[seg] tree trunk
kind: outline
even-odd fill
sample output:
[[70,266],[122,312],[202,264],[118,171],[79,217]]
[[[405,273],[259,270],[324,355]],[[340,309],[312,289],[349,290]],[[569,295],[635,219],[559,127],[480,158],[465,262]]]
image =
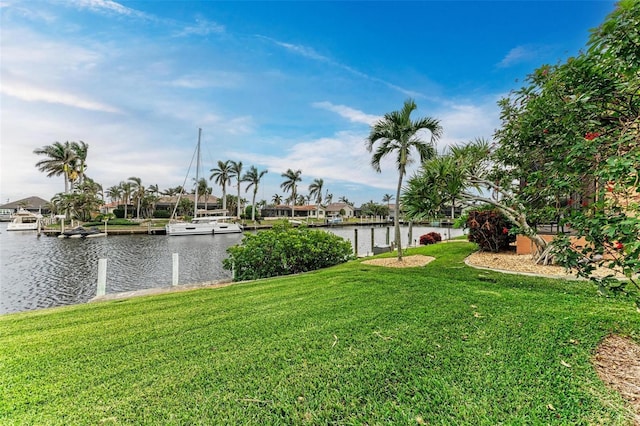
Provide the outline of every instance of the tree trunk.
[[400,205],[399,203],[402,184],[403,173],[400,170],[396,196],[395,214],[394,221],[395,241],[398,257],[398,261],[402,261],[402,255],[401,236],[399,223]]

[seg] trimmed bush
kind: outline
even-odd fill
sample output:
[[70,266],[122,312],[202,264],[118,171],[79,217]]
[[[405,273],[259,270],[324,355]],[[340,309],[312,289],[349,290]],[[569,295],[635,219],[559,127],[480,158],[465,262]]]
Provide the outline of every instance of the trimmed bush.
[[154,218],[163,219],[169,219],[171,216],[171,212],[167,210],[157,210],[153,212],[153,216]]
[[484,210],[480,211],[470,211],[468,215],[467,224],[469,231],[468,240],[477,244],[481,251],[488,251],[495,252],[504,251],[508,249],[511,243],[515,241],[515,236],[510,232],[512,225],[499,210]]
[[420,244],[423,245],[427,245],[436,243],[442,241],[442,237],[440,233],[434,232],[430,232],[421,236],[420,237]]
[[229,257],[223,261],[223,267],[228,270],[235,270],[234,281],[272,277],[310,271],[335,265],[345,262],[353,258],[353,250],[350,243],[342,238],[330,233],[320,230],[312,230],[305,226],[294,228],[289,224],[276,224],[272,229],[245,235],[240,245],[234,246],[227,249]]

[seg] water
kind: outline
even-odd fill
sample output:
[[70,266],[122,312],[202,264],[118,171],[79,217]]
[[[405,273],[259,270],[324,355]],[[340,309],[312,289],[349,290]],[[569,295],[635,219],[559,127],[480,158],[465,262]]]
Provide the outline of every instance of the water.
[[[222,260],[227,256],[226,249],[242,240],[242,234],[230,234],[174,237],[147,235],[133,235],[80,239],[61,239],[45,236],[37,237],[35,232],[6,232],[7,223],[0,223],[0,314],[89,302],[96,294],[98,259],[107,258],[107,293],[111,293],[170,286],[172,279],[172,253],[179,253],[179,285],[232,278],[231,273],[222,268]],[[371,227],[362,226],[358,228],[358,255],[371,253]],[[325,229],[353,242],[355,227],[334,227]],[[420,235],[433,231],[440,232],[446,240],[448,230],[414,226],[412,240],[418,240]],[[375,227],[374,232],[374,245],[386,244],[386,227]],[[403,246],[408,244],[408,227],[402,227]],[[459,230],[452,229],[452,238],[463,233]],[[393,226],[388,234],[393,241]]]

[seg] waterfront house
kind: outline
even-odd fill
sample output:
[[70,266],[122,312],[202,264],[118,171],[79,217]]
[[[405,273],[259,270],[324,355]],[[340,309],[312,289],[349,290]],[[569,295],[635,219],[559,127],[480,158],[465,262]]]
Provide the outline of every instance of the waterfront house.
[[37,196],[32,196],[27,198],[26,198],[0,205],[0,211],[6,211],[12,213],[16,212],[20,209],[23,209],[33,213],[39,213],[45,215],[50,213],[49,202]]
[[346,219],[350,218],[355,217],[355,209],[352,205],[345,203],[332,203],[327,206],[325,210],[326,210],[326,217],[341,217]]
[[[319,210],[317,205],[305,205],[303,206],[294,206],[294,217],[300,219],[305,219],[309,218],[318,219],[325,219],[325,207],[320,206]],[[292,208],[290,205],[280,205],[275,205],[264,207],[261,211],[262,217],[266,219],[291,218]]]

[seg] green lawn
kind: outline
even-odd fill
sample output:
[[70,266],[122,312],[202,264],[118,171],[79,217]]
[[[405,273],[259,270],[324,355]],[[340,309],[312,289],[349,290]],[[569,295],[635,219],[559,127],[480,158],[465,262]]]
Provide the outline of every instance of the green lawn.
[[366,266],[357,261],[308,274],[179,293],[0,316],[0,424],[32,425],[57,424],[428,424],[433,425],[630,424],[630,418],[620,398],[601,383],[589,361],[599,341],[610,333],[620,333],[640,342],[640,317],[629,300],[598,298],[590,283],[540,279],[480,271],[465,266],[462,259],[474,249],[470,243],[436,244],[411,250],[409,254],[427,254],[438,258],[423,268],[400,269]]

